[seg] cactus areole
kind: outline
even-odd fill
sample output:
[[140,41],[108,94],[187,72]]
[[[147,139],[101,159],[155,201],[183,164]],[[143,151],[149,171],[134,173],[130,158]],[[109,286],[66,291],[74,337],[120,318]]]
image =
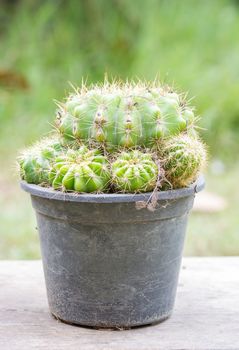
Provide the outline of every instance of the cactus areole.
[[55,126],[51,136],[47,137],[25,150],[19,155],[18,164],[22,188],[31,194],[33,207],[36,211],[38,231],[40,237],[48,299],[50,311],[56,318],[70,324],[121,329],[163,321],[172,314],[179,273],[188,214],[192,207],[195,193],[203,188],[204,182],[199,176],[206,162],[206,150],[197,133],[197,118],[192,107],[187,102],[183,95],[156,83],[106,83],[87,88],[83,85],[67,98],[65,102],[57,103]]

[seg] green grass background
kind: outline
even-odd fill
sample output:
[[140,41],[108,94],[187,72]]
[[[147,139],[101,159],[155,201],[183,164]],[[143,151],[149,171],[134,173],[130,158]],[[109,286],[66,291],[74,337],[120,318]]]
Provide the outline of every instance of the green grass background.
[[[207,175],[207,189],[223,196],[228,201],[228,207],[222,212],[211,214],[192,214],[189,223],[185,254],[192,255],[232,255],[239,254],[238,186],[239,118],[239,2],[235,0],[180,0],[145,0],[130,1],[126,0],[50,1],[39,1],[21,0],[13,2],[1,1],[0,12],[0,165],[0,258],[39,258],[39,248],[35,220],[28,195],[19,190],[18,178],[15,174],[15,159],[19,148],[28,145],[49,132],[54,119],[55,108],[54,99],[62,100],[71,89],[68,82],[79,85],[83,77],[89,83],[103,80],[104,74],[108,73],[109,77],[154,79],[156,75],[164,82],[172,84],[180,90],[187,91],[201,118],[201,135],[208,144],[211,155]],[[23,76],[29,86],[26,90],[6,79],[1,79],[1,73],[10,72]],[[210,164],[215,158],[225,165],[221,172],[213,170]]]

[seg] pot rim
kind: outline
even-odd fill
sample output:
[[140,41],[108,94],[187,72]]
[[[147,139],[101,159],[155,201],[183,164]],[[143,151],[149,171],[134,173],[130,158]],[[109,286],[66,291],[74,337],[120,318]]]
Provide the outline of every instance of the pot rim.
[[[153,193],[153,192],[142,193],[136,194],[116,193],[104,194],[106,193],[98,194],[90,194],[67,193],[55,190],[52,188],[44,187],[37,185],[28,183],[22,180],[20,184],[23,190],[31,194],[31,195],[54,200],[74,202],[97,203],[109,203],[132,202],[145,201],[149,200]],[[165,200],[181,198],[191,196],[200,191],[205,187],[205,182],[204,178],[201,174],[196,181],[188,187],[174,190],[160,191],[156,192],[157,194],[157,200]]]

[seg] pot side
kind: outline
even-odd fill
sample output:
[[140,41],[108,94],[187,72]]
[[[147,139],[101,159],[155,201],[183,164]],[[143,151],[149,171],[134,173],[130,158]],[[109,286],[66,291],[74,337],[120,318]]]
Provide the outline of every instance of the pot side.
[[94,327],[126,328],[159,322],[169,317],[173,310],[183,249],[188,214],[193,205],[195,193],[201,190],[204,186],[204,179],[200,177],[196,183],[187,188],[162,192],[158,192],[158,205],[154,211],[150,211],[146,208],[137,209],[136,202],[149,200],[151,193],[143,194],[104,194],[100,195],[90,194],[66,194],[38,186],[22,182],[21,187],[31,194],[32,203],[36,213],[49,306],[51,313],[64,322]]

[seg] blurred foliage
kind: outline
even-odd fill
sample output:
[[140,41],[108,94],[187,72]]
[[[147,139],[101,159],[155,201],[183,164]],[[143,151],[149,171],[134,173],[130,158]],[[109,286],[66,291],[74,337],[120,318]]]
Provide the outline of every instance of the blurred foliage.
[[[55,98],[62,99],[66,91],[70,90],[69,81],[76,85],[84,78],[89,82],[102,80],[106,71],[109,76],[124,78],[139,77],[153,80],[156,75],[170,84],[176,82],[175,86],[182,90],[190,91],[189,97],[195,97],[192,102],[196,105],[198,114],[202,116],[201,126],[209,131],[201,133],[211,147],[214,154],[233,159],[232,150],[238,151],[237,137],[239,130],[239,68],[238,61],[239,43],[238,39],[239,27],[239,8],[235,1],[225,0],[198,1],[194,0],[160,0],[138,1],[116,0],[61,1],[57,0],[47,1],[19,0],[1,5],[0,16],[1,59],[0,72],[0,90],[1,146],[9,149],[9,145],[3,134],[8,135],[11,129],[16,137],[17,145],[36,139],[39,133],[49,130],[46,120],[52,121],[55,107],[51,101]],[[1,72],[12,72],[19,76],[14,90],[8,92],[5,87],[14,89],[14,85],[1,78]],[[25,88],[21,91],[18,83],[24,81]],[[19,128],[24,125],[23,129],[19,137]]]
[[[139,0],[135,1],[125,0],[24,0],[6,1],[0,0],[0,146],[1,150],[0,159],[1,164],[0,183],[2,215],[1,224],[2,242],[0,246],[0,256],[6,258],[28,258],[37,257],[39,253],[37,235],[33,234],[34,220],[28,197],[19,190],[12,166],[19,148],[34,141],[51,129],[49,123],[53,123],[55,110],[54,99],[61,100],[71,88],[68,82],[78,85],[84,78],[89,83],[103,80],[105,72],[109,77],[154,79],[156,75],[164,82],[172,84],[181,91],[189,91],[188,95],[201,118],[201,135],[209,145],[212,157],[220,158],[231,164],[235,163],[239,149],[238,137],[239,133],[239,42],[239,2],[235,0]],[[213,175],[209,175],[209,189],[222,191],[230,204],[226,212],[206,216],[199,214],[193,216],[190,222],[189,233],[186,249],[186,254],[237,254],[238,237],[236,205],[238,165],[234,170],[229,170],[217,178]],[[202,234],[200,227],[203,220],[204,226]]]

